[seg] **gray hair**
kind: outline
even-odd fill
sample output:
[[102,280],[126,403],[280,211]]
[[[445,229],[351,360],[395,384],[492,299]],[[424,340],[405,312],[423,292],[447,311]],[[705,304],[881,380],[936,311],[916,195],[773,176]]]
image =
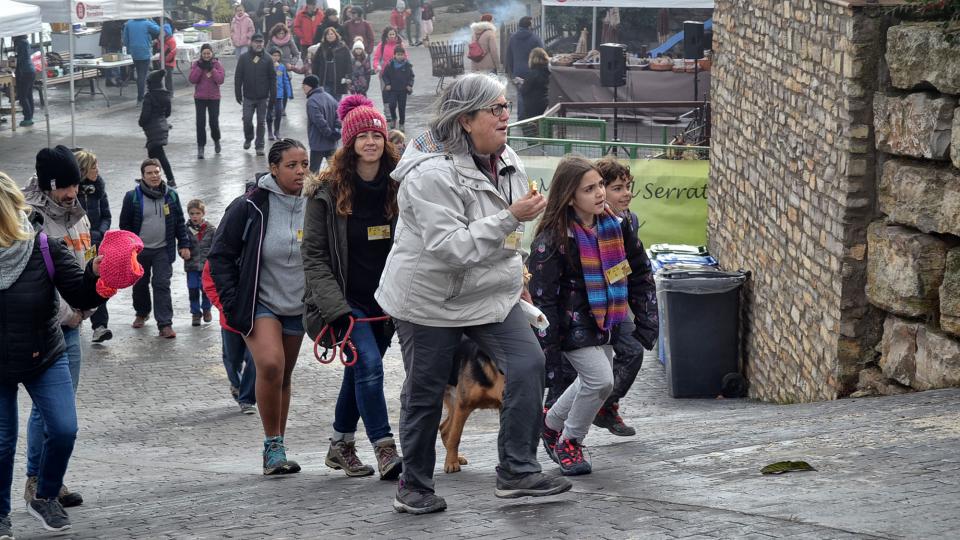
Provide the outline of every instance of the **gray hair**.
[[485,107],[492,106],[501,96],[505,95],[506,87],[499,79],[491,75],[479,73],[471,73],[457,80],[445,89],[434,105],[434,114],[429,124],[430,130],[447,151],[453,153],[467,153],[470,147],[469,137],[458,120],[465,115],[472,115]]

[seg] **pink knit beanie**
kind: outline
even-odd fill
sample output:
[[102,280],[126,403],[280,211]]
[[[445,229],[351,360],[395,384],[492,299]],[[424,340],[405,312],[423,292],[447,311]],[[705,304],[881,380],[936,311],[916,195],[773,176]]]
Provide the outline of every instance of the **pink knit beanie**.
[[100,266],[100,277],[97,282],[96,287],[98,294],[104,298],[111,298],[118,290],[133,286],[144,275],[144,270],[138,261],[137,256],[144,248],[142,240],[132,232],[121,230],[108,230],[99,248],[99,254],[103,257]]
[[353,144],[355,139],[359,134],[370,131],[378,131],[386,140],[387,136],[387,123],[384,115],[376,109],[372,101],[360,94],[355,94],[344,97],[339,104],[337,112],[342,126],[342,141],[345,147]]

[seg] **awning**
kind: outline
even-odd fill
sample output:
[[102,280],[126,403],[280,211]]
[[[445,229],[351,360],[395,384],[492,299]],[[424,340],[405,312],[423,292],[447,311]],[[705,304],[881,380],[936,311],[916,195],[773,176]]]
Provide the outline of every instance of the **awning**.
[[584,7],[607,8],[613,7],[626,8],[706,8],[710,9],[714,8],[715,0],[542,0],[542,6],[559,7]]
[[67,0],[24,0],[24,3],[32,4],[40,7],[42,20],[46,22],[74,23],[99,22],[110,20],[146,18],[159,16],[163,9],[163,0],[97,0],[89,1]]
[[35,6],[17,2],[10,0],[0,0],[0,37],[23,35],[41,31],[41,18],[40,9]]

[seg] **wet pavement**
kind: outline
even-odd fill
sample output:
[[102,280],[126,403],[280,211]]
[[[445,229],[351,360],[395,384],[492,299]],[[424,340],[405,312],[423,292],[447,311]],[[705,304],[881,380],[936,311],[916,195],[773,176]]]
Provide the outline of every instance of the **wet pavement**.
[[[390,504],[396,485],[373,478],[349,478],[323,464],[342,367],[318,365],[306,343],[294,376],[294,393],[287,436],[291,457],[304,466],[300,475],[267,479],[260,474],[261,429],[258,417],[241,415],[230,397],[220,357],[219,326],[191,327],[182,264],[174,265],[175,340],[160,340],[153,325],[134,331],[130,291],[123,291],[109,302],[114,340],[92,346],[89,326],[83,329],[84,360],[77,400],[81,431],[65,482],[84,496],[85,505],[69,510],[75,528],[59,538],[254,538],[258,537],[525,538],[949,538],[960,528],[959,390],[943,390],[899,396],[783,406],[740,400],[677,400],[667,397],[664,369],[648,358],[633,391],[622,403],[625,420],[637,428],[638,436],[621,438],[594,429],[587,440],[594,474],[576,478],[571,493],[543,499],[500,500],[494,497],[497,419],[491,411],[476,412],[468,422],[461,449],[471,462],[458,474],[437,473],[437,490],[450,504],[446,513],[417,517],[393,513]],[[179,74],[168,153],[176,175],[181,199],[203,198],[214,223],[255,172],[265,170],[265,159],[243,150],[239,107],[232,98],[232,57],[225,58],[228,75],[222,105],[223,154],[196,160],[192,96]],[[132,187],[145,151],[130,87],[119,100],[112,89],[110,109],[101,98],[78,97],[77,144],[97,153],[116,222],[124,192]],[[35,152],[47,142],[40,116],[33,130],[0,130],[0,168],[24,185],[32,172]],[[435,85],[425,48],[411,49],[418,83],[408,106],[408,132],[424,128]],[[23,437],[13,487],[15,533],[19,539],[49,536],[22,507]],[[403,371],[396,344],[387,352],[385,385],[392,425],[396,428]],[[300,94],[288,107],[282,135],[305,139],[304,99]],[[817,471],[762,477],[761,467],[784,459],[805,459]],[[69,120],[64,118],[64,92],[52,96],[54,142],[69,144]],[[357,445],[362,459],[372,464],[374,452],[360,432]],[[23,434],[30,400],[23,393],[20,423]],[[556,466],[541,451],[540,460],[547,473],[556,474]],[[376,85],[369,94],[380,104]]]

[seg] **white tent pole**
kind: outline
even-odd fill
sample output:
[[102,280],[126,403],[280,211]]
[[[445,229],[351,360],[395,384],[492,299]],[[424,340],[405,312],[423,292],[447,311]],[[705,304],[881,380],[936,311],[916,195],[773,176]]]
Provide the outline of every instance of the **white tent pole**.
[[[159,55],[160,64],[160,68],[164,73],[164,81],[166,81],[166,69],[164,52],[164,48],[165,38],[164,40],[165,27],[164,12],[161,12],[160,22],[159,45],[160,57]],[[167,89],[171,94],[172,97],[172,88]],[[171,87],[172,85],[172,79],[171,81]]]
[[592,13],[592,30],[591,34],[592,42],[591,50],[597,50],[597,40],[596,36],[597,24],[597,8],[593,6]]
[[42,83],[41,95],[44,111],[45,120],[47,135],[47,145],[48,147],[52,146],[51,139],[49,112],[49,105],[48,101],[49,97],[47,91],[47,85],[48,77],[47,72],[46,51],[44,47],[44,42],[43,33],[41,30],[40,34],[42,77]]
[[69,48],[70,52],[69,75],[70,100],[71,110],[71,148],[76,148],[75,129],[75,96],[74,73],[75,38],[74,33],[74,28],[72,22],[69,25]]
[[546,42],[546,7],[541,1],[541,7],[540,30],[540,36],[542,41]]

